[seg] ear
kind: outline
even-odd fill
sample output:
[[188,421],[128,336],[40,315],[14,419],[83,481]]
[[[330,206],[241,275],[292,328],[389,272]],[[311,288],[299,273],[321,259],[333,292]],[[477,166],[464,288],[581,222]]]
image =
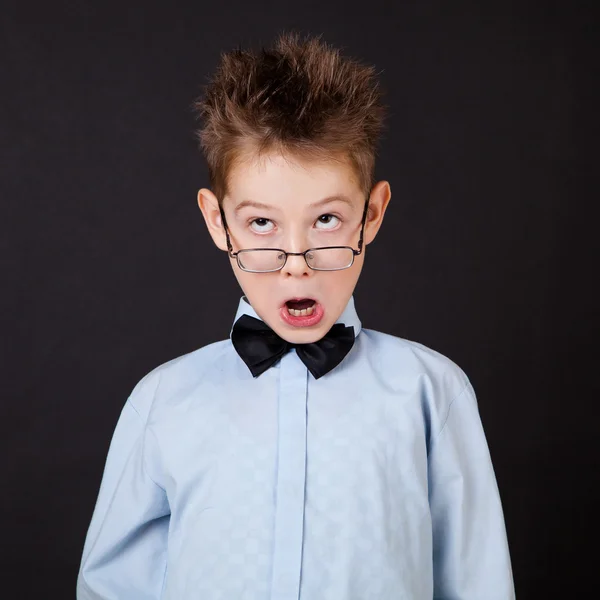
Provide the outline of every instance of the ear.
[[375,239],[383,220],[384,215],[391,197],[391,190],[388,181],[380,181],[372,188],[370,196],[368,212],[365,227],[364,240],[365,244],[369,244]]
[[222,223],[221,215],[217,198],[209,189],[203,188],[198,191],[197,199],[199,207],[202,213],[209,232],[216,246],[222,250],[227,250],[226,238],[224,229]]

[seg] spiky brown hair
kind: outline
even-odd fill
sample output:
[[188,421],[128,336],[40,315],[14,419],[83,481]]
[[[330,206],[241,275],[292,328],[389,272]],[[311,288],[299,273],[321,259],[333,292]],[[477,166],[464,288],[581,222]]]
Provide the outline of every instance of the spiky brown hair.
[[381,102],[381,94],[374,67],[340,56],[340,52],[322,41],[321,36],[301,38],[297,32],[279,34],[272,47],[257,53],[239,48],[221,55],[221,61],[214,75],[204,87],[203,94],[192,104],[203,125],[196,133],[208,165],[210,184],[220,203],[228,191],[228,175],[239,159],[251,157],[259,158],[272,151],[305,159],[327,161],[348,160],[353,168],[359,185],[366,196],[374,183],[375,155],[387,108]]

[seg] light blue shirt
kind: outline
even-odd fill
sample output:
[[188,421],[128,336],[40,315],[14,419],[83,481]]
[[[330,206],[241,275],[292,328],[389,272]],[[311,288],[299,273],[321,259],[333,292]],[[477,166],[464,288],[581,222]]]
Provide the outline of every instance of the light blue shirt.
[[[157,366],[137,383],[125,404],[113,435],[98,498],[86,539],[77,586],[78,600],[433,600],[507,600],[515,598],[510,558],[500,497],[472,385],[463,371],[448,358],[422,344],[362,328],[352,298],[338,321],[354,327],[356,339],[352,350],[337,367],[316,381],[292,349],[274,366],[255,379],[227,338]],[[235,319],[244,314],[260,318],[243,297]]]

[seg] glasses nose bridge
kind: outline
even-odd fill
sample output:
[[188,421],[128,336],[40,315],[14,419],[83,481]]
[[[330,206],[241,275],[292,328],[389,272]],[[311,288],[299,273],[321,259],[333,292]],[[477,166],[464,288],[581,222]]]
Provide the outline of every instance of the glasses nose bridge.
[[283,270],[291,272],[293,274],[298,271],[305,272],[310,272],[311,270],[306,259],[306,254],[308,250],[301,252],[285,252],[286,256],[286,261],[282,268]]

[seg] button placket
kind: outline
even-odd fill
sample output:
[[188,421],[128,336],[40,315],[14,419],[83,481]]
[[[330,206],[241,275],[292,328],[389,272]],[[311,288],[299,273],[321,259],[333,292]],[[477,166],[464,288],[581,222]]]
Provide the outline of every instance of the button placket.
[[271,600],[298,600],[299,596],[303,538],[306,466],[306,407],[308,376],[308,371],[293,349],[280,360],[278,407],[278,455],[274,533],[272,588]]

